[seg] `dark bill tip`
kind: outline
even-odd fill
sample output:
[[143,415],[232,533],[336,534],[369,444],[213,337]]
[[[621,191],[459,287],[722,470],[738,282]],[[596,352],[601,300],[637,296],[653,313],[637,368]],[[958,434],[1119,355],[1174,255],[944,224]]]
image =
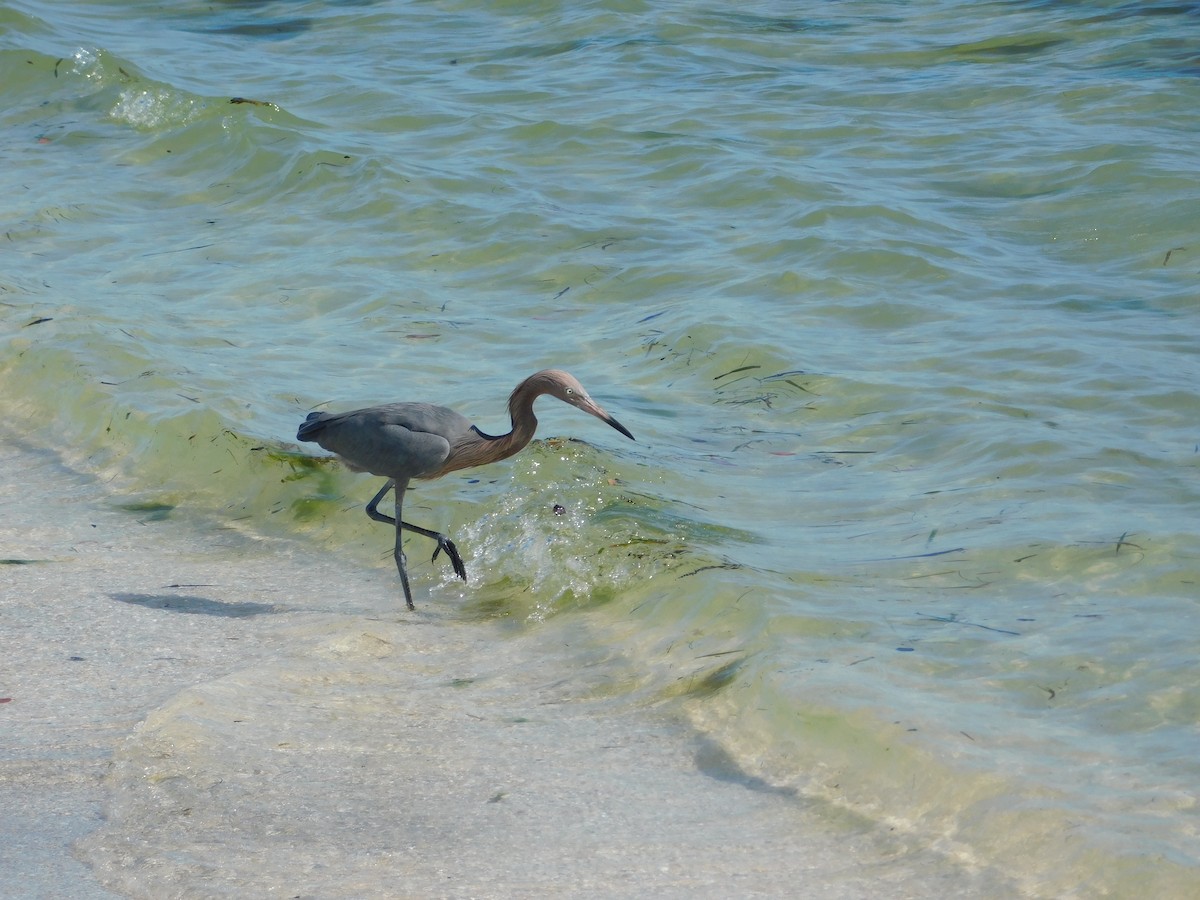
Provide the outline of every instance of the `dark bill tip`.
[[625,436],[632,440],[636,440],[630,431],[623,426],[614,418],[610,417],[606,417],[604,421]]

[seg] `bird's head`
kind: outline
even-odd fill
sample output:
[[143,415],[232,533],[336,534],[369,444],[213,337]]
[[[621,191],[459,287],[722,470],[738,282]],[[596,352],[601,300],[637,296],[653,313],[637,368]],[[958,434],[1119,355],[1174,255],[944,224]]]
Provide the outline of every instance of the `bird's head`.
[[538,394],[549,394],[603,421],[630,439],[636,440],[630,432],[591,398],[587,391],[577,379],[569,373],[562,370],[548,369],[537,373],[529,378],[526,383],[531,383],[531,388]]

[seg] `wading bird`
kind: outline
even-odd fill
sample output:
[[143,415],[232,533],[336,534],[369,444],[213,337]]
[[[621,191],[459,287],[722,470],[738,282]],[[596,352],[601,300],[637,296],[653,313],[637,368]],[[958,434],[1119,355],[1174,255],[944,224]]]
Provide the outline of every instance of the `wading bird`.
[[[408,530],[435,540],[434,560],[445,550],[457,575],[466,581],[465,567],[454,543],[444,534],[401,521],[402,501],[411,479],[435,479],[453,471],[502,460],[520,452],[533,438],[538,422],[533,412],[534,401],[543,394],[551,395],[598,418],[632,440],[634,435],[592,400],[579,381],[565,371],[550,369],[535,373],[519,384],[508,399],[512,428],[509,434],[494,436],[483,433],[465,417],[445,407],[425,403],[407,402],[387,404],[336,414],[313,411],[299,427],[297,440],[315,442],[340,457],[352,471],[366,472],[389,479],[365,508],[370,519],[395,525],[394,555],[408,609],[414,609],[402,544],[402,530]],[[395,518],[379,512],[377,505],[392,488],[395,492]]]

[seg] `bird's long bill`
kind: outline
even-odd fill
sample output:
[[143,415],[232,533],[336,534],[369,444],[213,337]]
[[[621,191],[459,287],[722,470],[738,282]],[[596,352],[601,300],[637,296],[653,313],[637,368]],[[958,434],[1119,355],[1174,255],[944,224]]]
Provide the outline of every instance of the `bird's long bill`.
[[613,417],[607,415],[602,417],[603,420],[612,427],[627,437],[632,440],[636,440],[629,430],[627,429]]
[[590,402],[580,407],[586,411],[603,421],[627,437],[632,440],[636,440],[630,431],[609,414],[601,407],[593,402]]

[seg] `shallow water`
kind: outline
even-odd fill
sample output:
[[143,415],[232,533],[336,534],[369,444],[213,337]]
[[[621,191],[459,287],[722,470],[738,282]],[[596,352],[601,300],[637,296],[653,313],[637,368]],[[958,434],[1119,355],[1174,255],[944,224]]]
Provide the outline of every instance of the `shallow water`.
[[[505,395],[522,375],[551,364],[569,369],[637,436],[637,444],[544,399],[541,440],[510,463],[455,475],[409,494],[412,519],[455,534],[472,579],[464,586],[409,544],[418,605],[446,607],[454,620],[502,625],[517,653],[541,641],[570,643],[563,674],[602,654],[605,694],[680,716],[748,775],[983,872],[1000,872],[1029,895],[1191,895],[1197,889],[1198,564],[1196,272],[1197,7],[1188,3],[660,4],[266,3],[174,6],[77,2],[51,10],[20,2],[0,7],[5,224],[0,402],[13,428],[111,484],[118,497],[255,536],[294,539],[378,577],[378,616],[398,616],[387,534],[359,513],[376,482],[309,461],[292,436],[306,411],[410,398],[445,402],[499,433]],[[220,741],[214,767],[243,765],[237,746]],[[249,678],[224,699],[234,708],[262,690]],[[282,729],[294,697],[272,707]]]

